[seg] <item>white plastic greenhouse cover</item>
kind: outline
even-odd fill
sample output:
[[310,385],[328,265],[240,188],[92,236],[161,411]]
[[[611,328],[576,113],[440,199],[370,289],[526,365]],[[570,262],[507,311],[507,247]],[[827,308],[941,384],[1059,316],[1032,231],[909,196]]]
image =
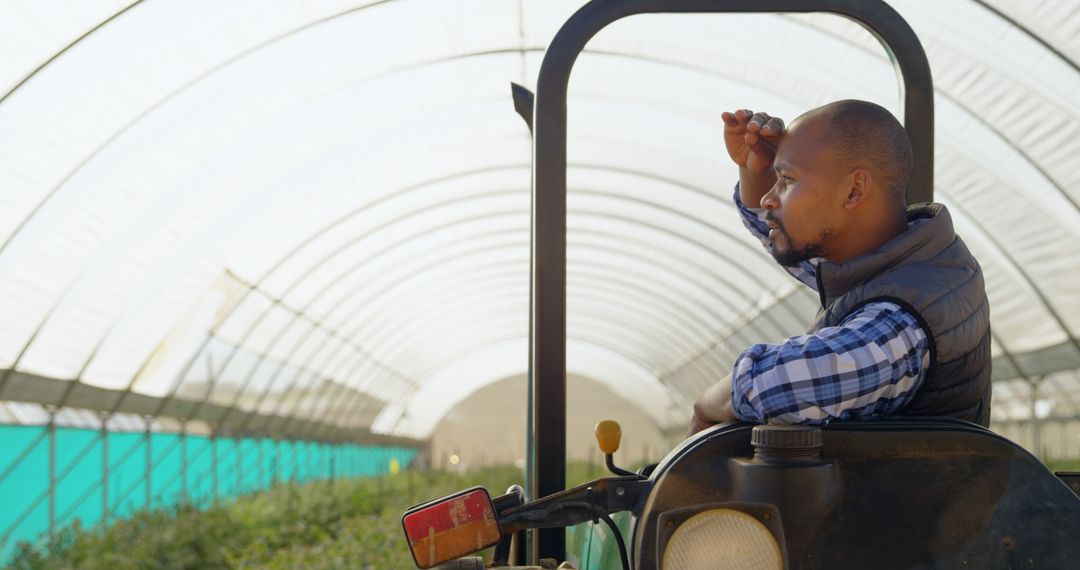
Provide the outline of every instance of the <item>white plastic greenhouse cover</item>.
[[[525,371],[528,325],[530,137],[510,103],[510,81],[533,87],[546,45],[581,2],[552,0],[222,1],[9,0],[0,5],[0,396],[0,422],[35,423],[45,414],[24,402],[78,407],[95,393],[97,410],[196,417],[212,423],[241,412],[386,434],[425,438],[448,409],[482,385]],[[720,112],[747,107],[789,118],[830,100],[860,97],[899,111],[897,79],[883,48],[861,27],[835,16],[654,15],[630,17],[600,32],[576,63],[569,96],[568,369],[606,383],[648,412],[661,428],[684,427],[693,397],[725,372],[742,347],[799,333],[815,311],[816,297],[777,268],[739,224],[731,199],[736,172],[722,149]],[[1027,417],[1029,380],[1041,377],[1039,415],[1080,416],[1080,78],[1080,4],[1072,0],[1029,2],[1018,0],[890,1],[923,40],[936,86],[936,198],[950,207],[959,232],[984,266],[994,320],[995,421]],[[71,423],[92,425],[97,417],[82,415]]]

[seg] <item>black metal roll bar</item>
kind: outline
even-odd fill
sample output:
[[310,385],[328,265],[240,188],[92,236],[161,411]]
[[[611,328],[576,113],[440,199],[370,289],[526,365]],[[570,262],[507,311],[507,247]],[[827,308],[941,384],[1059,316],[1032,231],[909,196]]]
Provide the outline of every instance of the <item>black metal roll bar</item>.
[[[528,495],[532,499],[549,495],[565,489],[566,421],[566,246],[567,88],[573,64],[591,37],[611,23],[627,16],[650,13],[791,13],[828,12],[850,18],[872,32],[885,47],[901,79],[904,122],[914,149],[914,169],[908,191],[908,203],[932,201],[933,187],[933,89],[928,61],[918,38],[899,14],[882,0],[593,0],[578,10],[560,29],[546,52],[538,78],[534,110],[530,116],[518,109],[533,130],[532,243],[530,318],[530,424],[531,439],[528,452]],[[565,559],[565,531],[560,528],[539,530],[539,546],[530,552],[530,560],[538,556]],[[516,104],[528,98],[515,87]]]

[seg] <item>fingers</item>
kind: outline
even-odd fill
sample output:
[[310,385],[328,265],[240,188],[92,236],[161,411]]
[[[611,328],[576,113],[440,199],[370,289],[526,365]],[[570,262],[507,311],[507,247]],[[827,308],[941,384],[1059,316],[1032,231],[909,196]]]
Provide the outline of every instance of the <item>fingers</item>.
[[783,120],[778,117],[769,117],[760,129],[760,133],[764,136],[771,137],[778,137],[784,130],[785,126]]
[[775,153],[777,146],[776,137],[770,135],[766,135],[760,131],[756,132],[748,132],[744,137],[746,144],[752,151],[757,152]]
[[744,125],[752,132],[756,132],[760,131],[764,136],[776,136],[783,132],[785,125],[783,120],[778,117],[773,117],[764,112],[755,113],[747,109],[742,109],[732,112],[722,112],[722,118],[726,125],[733,127]]
[[711,422],[703,421],[695,414],[691,419],[687,432],[688,437],[709,427],[716,424]]
[[741,109],[733,113],[729,112],[722,112],[722,118],[725,124],[730,127],[734,127],[745,126],[753,114],[751,110]]

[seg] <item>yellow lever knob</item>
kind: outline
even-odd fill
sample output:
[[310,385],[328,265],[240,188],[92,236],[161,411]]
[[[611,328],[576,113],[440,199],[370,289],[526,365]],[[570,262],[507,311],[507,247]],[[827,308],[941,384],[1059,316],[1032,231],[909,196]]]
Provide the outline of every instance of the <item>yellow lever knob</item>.
[[595,433],[598,445],[602,452],[606,454],[614,454],[619,448],[621,437],[621,428],[617,421],[611,420],[602,420],[595,425]]

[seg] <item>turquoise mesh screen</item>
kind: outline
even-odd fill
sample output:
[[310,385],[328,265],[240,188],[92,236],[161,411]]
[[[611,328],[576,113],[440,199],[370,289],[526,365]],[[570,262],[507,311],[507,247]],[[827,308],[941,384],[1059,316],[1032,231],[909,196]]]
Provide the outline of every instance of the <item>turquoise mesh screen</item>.
[[[78,520],[86,527],[101,523],[107,511],[109,521],[144,509],[169,507],[185,499],[198,506],[265,489],[280,481],[305,481],[373,476],[385,473],[394,458],[403,469],[414,457],[416,449],[295,441],[219,438],[168,433],[119,433],[56,427],[54,439],[47,427],[0,425],[0,565],[9,559],[19,541],[35,541],[48,534],[51,517],[56,530]],[[55,487],[50,495],[50,445],[55,445]]]

